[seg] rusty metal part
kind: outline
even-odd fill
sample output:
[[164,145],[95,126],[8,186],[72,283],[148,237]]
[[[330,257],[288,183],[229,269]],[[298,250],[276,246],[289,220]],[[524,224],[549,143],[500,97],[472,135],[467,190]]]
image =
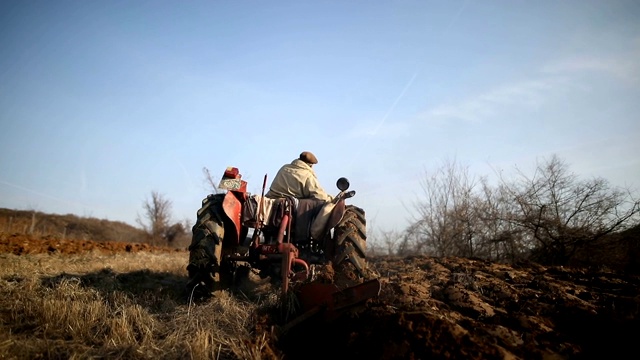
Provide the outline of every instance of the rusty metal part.
[[281,334],[286,332],[298,324],[314,316],[319,313],[322,313],[324,322],[334,320],[341,315],[342,312],[352,306],[359,304],[379,295],[381,288],[381,282],[377,279],[373,279],[357,285],[340,290],[335,284],[311,283],[301,286],[297,291],[297,295],[302,305],[303,313],[285,325],[281,330]]
[[308,266],[302,259],[297,259],[298,255],[298,250],[293,244],[289,243],[278,243],[278,249],[282,256],[281,268],[282,284],[282,293],[285,294],[288,292],[288,288],[293,272],[293,267],[294,263],[303,264],[307,270]]
[[260,229],[264,226],[265,222],[263,211],[264,211],[264,197],[267,179],[267,174],[265,174],[263,180],[262,191],[259,204],[258,203],[257,220],[257,224],[256,229]]
[[309,278],[310,270],[309,265],[304,260],[297,258],[295,259],[294,260],[294,264],[300,265],[305,268],[304,272],[300,271],[301,272],[296,272],[292,274],[291,279],[293,281],[303,281]]
[[233,245],[238,245],[240,237],[241,229],[241,225],[242,203],[239,199],[239,197],[242,197],[244,193],[229,191],[225,196],[222,205],[223,210],[225,214],[231,221],[233,225],[231,229],[235,230],[233,234],[227,234],[227,238],[233,239]]
[[287,239],[288,237],[287,229],[290,219],[290,214],[286,213],[283,217],[280,224],[278,233],[277,238],[277,243],[279,244],[284,243],[282,242],[288,242],[288,239],[285,241],[285,233],[287,233]]

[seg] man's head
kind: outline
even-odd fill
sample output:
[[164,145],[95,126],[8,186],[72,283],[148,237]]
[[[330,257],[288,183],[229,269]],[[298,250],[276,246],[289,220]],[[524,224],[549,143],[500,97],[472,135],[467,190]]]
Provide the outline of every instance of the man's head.
[[314,154],[310,152],[306,151],[305,151],[301,153],[299,159],[310,165],[316,164],[319,162],[318,161]]

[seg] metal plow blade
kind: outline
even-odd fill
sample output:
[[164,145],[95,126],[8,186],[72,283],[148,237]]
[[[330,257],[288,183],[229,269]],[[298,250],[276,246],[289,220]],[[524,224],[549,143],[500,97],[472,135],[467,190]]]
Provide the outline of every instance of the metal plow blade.
[[330,321],[339,317],[343,311],[353,306],[375,297],[379,295],[381,288],[381,282],[377,279],[373,279],[354,286],[339,290],[335,284],[313,283],[306,284],[297,290],[297,295],[303,309],[303,313],[285,325],[281,330],[281,334],[285,333],[295,326],[321,312],[324,321]]

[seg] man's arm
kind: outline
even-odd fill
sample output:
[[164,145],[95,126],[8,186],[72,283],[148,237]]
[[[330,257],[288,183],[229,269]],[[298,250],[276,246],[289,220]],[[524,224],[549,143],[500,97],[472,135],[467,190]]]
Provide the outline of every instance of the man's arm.
[[314,176],[310,176],[305,183],[306,192],[309,194],[309,197],[326,201],[330,201],[334,198],[332,196],[327,194],[323,188],[320,185],[316,177]]

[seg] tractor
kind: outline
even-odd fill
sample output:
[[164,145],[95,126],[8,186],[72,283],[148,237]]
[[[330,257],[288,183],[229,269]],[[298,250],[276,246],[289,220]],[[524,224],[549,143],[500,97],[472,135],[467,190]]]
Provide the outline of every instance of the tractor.
[[372,279],[366,265],[366,223],[364,210],[352,205],[346,205],[345,200],[354,196],[356,191],[348,191],[350,185],[348,179],[341,177],[336,183],[339,193],[330,201],[311,199],[299,199],[291,197],[269,198],[264,195],[267,178],[265,174],[261,196],[247,192],[247,184],[236,167],[227,167],[217,187],[224,192],[207,195],[197,213],[197,220],[192,229],[192,241],[189,247],[190,254],[187,268],[189,276],[187,288],[190,293],[200,296],[210,296],[219,290],[232,289],[252,271],[262,279],[269,279],[272,284],[280,286],[282,295],[293,294],[299,301],[302,311],[296,322],[322,312],[324,320],[334,319],[347,309],[379,294],[381,285],[377,278]]

